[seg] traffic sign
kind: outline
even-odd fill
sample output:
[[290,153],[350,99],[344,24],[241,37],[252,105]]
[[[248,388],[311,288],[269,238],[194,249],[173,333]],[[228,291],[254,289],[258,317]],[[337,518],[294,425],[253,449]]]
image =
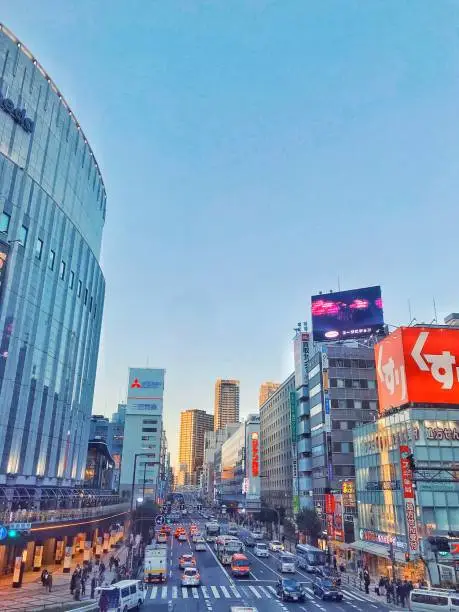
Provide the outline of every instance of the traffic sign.
[[30,530],[32,526],[31,522],[25,523],[27,522],[18,522],[14,523],[9,523],[8,525],[8,529],[13,530]]
[[156,526],[157,525],[163,525],[164,523],[164,516],[160,515],[157,515],[155,519]]
[[7,529],[2,525],[0,525],[0,541],[5,539],[7,536]]

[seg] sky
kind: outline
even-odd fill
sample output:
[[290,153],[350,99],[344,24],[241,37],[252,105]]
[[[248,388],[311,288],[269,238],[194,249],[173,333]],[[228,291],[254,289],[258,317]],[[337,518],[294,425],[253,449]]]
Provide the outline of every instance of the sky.
[[213,412],[214,382],[219,377],[240,379],[242,416],[257,410],[259,384],[267,379],[281,381],[293,370],[292,335],[297,321],[308,321],[311,293],[381,284],[386,323],[409,324],[409,311],[419,322],[433,320],[435,299],[438,320],[459,308],[458,258],[459,128],[459,5],[452,0],[346,0],[41,0],[0,0],[0,18],[33,53],[59,86],[83,128],[101,168],[108,196],[102,253],[106,298],[93,413],[111,415],[126,396],[128,366],[166,367],[165,418],[172,460],[176,460],[179,412],[193,407]]

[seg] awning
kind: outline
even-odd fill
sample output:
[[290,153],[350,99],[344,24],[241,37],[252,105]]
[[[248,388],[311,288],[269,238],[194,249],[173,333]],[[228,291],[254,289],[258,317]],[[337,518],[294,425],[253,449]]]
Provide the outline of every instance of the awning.
[[[358,541],[351,543],[350,547],[354,549],[388,559],[389,561],[389,550],[386,546],[376,543],[359,540]],[[406,562],[404,553],[394,548],[395,558],[395,562]]]

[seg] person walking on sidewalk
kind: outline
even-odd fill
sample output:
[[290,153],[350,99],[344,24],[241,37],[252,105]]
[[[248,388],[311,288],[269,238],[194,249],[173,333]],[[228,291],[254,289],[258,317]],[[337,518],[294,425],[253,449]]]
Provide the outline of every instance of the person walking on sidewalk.
[[369,594],[370,577],[368,569],[365,569],[363,578],[364,576],[365,593],[368,594]]
[[47,584],[48,592],[50,592],[51,594],[53,582],[52,574],[50,573],[49,572],[47,580]]
[[99,608],[100,612],[107,612],[108,610],[109,602],[108,595],[104,592],[103,592],[99,600]]

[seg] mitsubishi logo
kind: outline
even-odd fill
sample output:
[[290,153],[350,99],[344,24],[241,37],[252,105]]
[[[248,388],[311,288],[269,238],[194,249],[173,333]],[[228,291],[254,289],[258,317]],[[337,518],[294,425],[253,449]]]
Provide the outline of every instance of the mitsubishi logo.
[[135,378],[131,385],[131,388],[142,388],[142,387],[141,383],[140,383],[138,378]]

